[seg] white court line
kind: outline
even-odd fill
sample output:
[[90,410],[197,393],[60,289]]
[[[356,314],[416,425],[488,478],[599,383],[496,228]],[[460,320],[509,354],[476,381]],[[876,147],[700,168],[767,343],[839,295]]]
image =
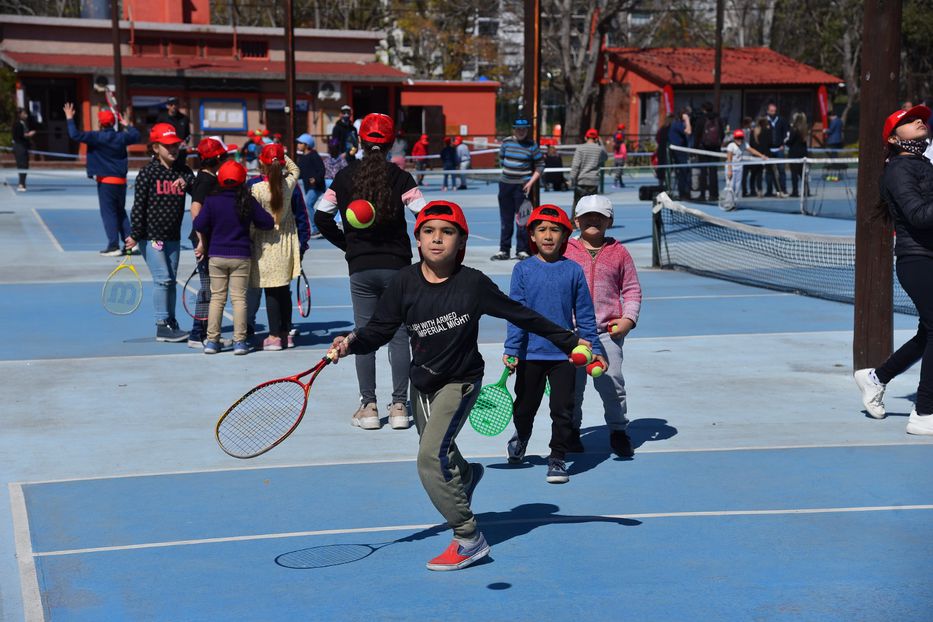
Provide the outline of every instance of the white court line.
[[642,300],[689,300],[712,299],[750,298],[783,297],[796,296],[796,294],[790,293],[776,293],[744,294],[723,294],[701,295],[668,296],[646,297]]
[[[161,471],[140,473],[67,478],[16,482],[12,485],[22,486],[136,478],[204,474],[249,471],[356,465],[373,465],[395,463],[407,463],[416,462],[416,457],[406,457],[371,460],[351,460],[227,467],[187,470]],[[921,439],[915,441],[856,443],[761,446],[699,448],[639,449],[639,454],[699,453],[808,449],[899,447],[933,447]],[[472,459],[502,459],[502,453],[493,454],[471,454],[465,457]]]
[[[398,531],[424,530],[444,526],[436,524],[422,524],[418,525],[398,525],[390,526],[277,533],[159,542],[78,549],[71,549],[33,553],[33,557],[47,557],[146,549],[261,540]],[[905,505],[901,506],[874,506],[827,508],[802,508],[755,510],[735,510],[596,515],[589,515],[597,518],[614,519],[671,518],[740,516],[804,515],[837,513],[933,510],[933,505]],[[570,522],[576,522],[579,518],[569,516],[520,519],[510,519],[484,522],[483,526],[490,526],[516,524],[544,524]]]
[[37,622],[45,620],[34,556],[31,544],[31,537],[26,506],[22,486],[15,484],[8,484],[14,531],[15,547],[21,582],[21,589],[26,622]]
[[64,252],[64,250],[57,239],[53,234],[47,225],[38,213],[35,208],[30,208],[34,216],[38,222],[41,228],[46,234],[58,252]]

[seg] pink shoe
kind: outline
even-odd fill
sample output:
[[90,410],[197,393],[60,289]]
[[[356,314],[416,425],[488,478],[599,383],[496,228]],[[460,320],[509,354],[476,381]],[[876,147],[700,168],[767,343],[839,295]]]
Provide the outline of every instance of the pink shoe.
[[282,350],[282,342],[281,338],[269,335],[263,342],[263,350],[270,351],[278,351]]

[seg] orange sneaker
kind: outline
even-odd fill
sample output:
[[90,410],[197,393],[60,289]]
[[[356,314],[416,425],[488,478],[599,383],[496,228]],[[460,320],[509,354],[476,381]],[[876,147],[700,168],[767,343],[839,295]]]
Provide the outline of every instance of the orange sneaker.
[[491,550],[483,535],[479,533],[477,538],[474,542],[465,544],[455,538],[444,552],[427,563],[427,569],[437,571],[445,571],[458,570],[468,566],[488,555]]

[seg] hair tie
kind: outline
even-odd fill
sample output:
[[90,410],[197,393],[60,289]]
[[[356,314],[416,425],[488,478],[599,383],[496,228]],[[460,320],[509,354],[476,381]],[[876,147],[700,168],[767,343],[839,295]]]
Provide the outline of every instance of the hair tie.
[[381,151],[381,146],[379,145],[372,145],[370,149],[372,151]]

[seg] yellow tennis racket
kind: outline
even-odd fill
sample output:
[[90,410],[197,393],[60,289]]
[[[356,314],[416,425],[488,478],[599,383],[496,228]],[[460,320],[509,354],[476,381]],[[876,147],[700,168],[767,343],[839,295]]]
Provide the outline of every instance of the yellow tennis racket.
[[109,313],[116,315],[127,315],[133,313],[139,306],[143,297],[143,290],[141,278],[131,260],[131,256],[126,256],[122,261],[110,274],[105,282],[102,291],[101,300],[104,307]]

